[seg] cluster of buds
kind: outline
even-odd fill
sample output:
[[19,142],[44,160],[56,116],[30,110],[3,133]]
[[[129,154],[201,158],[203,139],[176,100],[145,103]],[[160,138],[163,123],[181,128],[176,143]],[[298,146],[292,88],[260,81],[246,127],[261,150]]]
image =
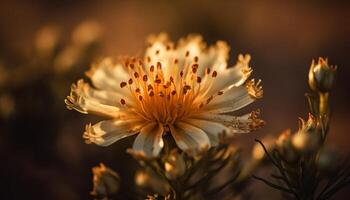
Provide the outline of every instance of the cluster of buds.
[[269,180],[254,176],[256,179],[262,181],[268,185],[285,193],[294,197],[294,199],[328,199],[339,190],[350,183],[350,176],[348,159],[339,162],[340,158],[337,153],[324,145],[329,128],[330,117],[329,102],[329,94],[334,85],[337,68],[329,65],[327,59],[320,58],[317,64],[313,61],[310,68],[308,81],[310,88],[317,94],[307,94],[310,113],[307,121],[301,119],[299,129],[296,133],[292,134],[290,130],[283,131],[275,142],[275,151],[271,152],[269,149],[270,144],[258,141],[262,146],[269,159],[279,172],[270,175],[276,180],[271,182]]

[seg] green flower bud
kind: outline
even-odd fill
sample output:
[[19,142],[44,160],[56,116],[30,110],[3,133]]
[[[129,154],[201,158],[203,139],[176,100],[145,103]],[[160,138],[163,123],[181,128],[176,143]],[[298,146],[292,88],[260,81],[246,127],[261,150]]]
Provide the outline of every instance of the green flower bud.
[[309,85],[312,90],[319,92],[324,92],[322,93],[328,92],[331,90],[335,82],[336,77],[337,67],[335,66],[330,66],[327,59],[319,58],[317,65],[313,60],[309,72]]

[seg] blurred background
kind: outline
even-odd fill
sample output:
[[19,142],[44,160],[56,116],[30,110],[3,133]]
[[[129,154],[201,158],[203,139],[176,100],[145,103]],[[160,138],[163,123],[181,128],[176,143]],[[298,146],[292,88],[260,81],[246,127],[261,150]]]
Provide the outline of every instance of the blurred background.
[[[292,1],[217,1],[104,1],[80,0],[76,1],[58,0],[10,0],[2,0],[0,7],[0,154],[1,162],[0,169],[1,199],[91,199],[89,192],[92,188],[90,168],[102,162],[118,172],[122,179],[121,199],[128,199],[133,192],[133,171],[137,168],[137,164],[124,150],[131,145],[133,138],[128,138],[107,148],[83,144],[82,134],[86,123],[99,121],[101,118],[70,111],[65,108],[64,99],[70,92],[70,84],[81,78],[85,78],[84,73],[95,60],[107,56],[116,57],[120,55],[141,55],[145,45],[145,38],[152,33],[167,32],[174,41],[190,33],[201,33],[209,45],[218,40],[226,40],[231,47],[230,56],[230,65],[234,64],[239,53],[248,53],[252,55],[253,77],[263,79],[264,98],[241,112],[260,108],[267,125],[260,130],[236,140],[244,147],[244,152],[249,154],[255,138],[262,138],[267,134],[276,135],[287,128],[298,129],[298,117],[307,118],[307,107],[304,93],[308,91],[307,74],[312,59],[316,59],[320,56],[328,57],[330,63],[338,66],[338,78],[337,87],[331,95],[333,114],[328,144],[345,153],[349,153],[350,108],[349,104],[350,94],[350,63],[349,59],[350,41],[350,4],[345,1],[301,1],[297,4]],[[264,199],[279,198],[278,193],[261,184],[253,184],[254,192],[253,198]],[[336,195],[333,199],[343,199],[350,192],[349,187]]]

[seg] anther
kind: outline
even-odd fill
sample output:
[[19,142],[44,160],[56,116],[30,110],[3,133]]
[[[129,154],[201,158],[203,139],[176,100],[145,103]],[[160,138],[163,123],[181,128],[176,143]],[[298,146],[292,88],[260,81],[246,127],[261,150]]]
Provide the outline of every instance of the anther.
[[213,96],[211,96],[207,99],[206,103],[209,104],[209,103],[213,98]]
[[139,99],[141,102],[143,98],[140,94]]
[[221,91],[220,91],[216,94],[221,95],[225,92]]
[[136,71],[134,74],[135,79],[136,78],[140,77],[139,76],[139,75]]
[[161,70],[161,63],[159,62],[157,62],[157,69]]
[[120,102],[123,106],[124,105],[126,104],[126,101],[123,99],[121,99]]
[[148,78],[147,75],[144,75],[143,77],[143,81],[146,82],[147,82]]
[[132,63],[128,66],[132,69],[134,69],[134,64]]
[[197,76],[197,83],[201,83],[201,79],[202,81],[201,77]]
[[174,90],[170,93],[173,95],[177,94],[176,93],[176,91]]
[[150,70],[150,72],[154,72],[154,65],[151,65]]
[[138,93],[140,93],[140,88],[136,88],[135,92]]
[[126,82],[121,82],[120,85],[121,88],[125,87],[127,84]]
[[160,84],[161,83],[161,79],[157,79],[156,78],[155,83]]
[[183,71],[180,71],[180,76],[183,77],[184,73]]
[[210,70],[211,72],[210,68],[206,68],[206,74],[210,74]]
[[149,94],[150,97],[154,96],[154,92],[152,90]]
[[151,60],[150,56],[147,56],[147,62],[150,63],[151,61]]
[[194,59],[195,62],[198,62],[198,56],[195,56]]
[[178,59],[175,59],[174,62],[174,64],[178,64]]
[[212,77],[216,77],[217,75],[217,71],[213,71],[212,73]]
[[190,53],[191,52],[187,51],[186,52],[185,56],[188,57]]
[[148,91],[151,90],[153,90],[153,88],[151,84],[149,84],[148,87]]
[[159,50],[156,50],[155,54],[157,55],[161,52]]
[[130,78],[128,82],[130,86],[133,82],[134,81]]

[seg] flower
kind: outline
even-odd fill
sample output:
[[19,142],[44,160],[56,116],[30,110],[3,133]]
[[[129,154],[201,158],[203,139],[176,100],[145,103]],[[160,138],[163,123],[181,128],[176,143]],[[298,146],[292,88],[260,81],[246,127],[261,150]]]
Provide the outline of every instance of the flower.
[[328,59],[319,58],[317,65],[313,60],[309,71],[309,85],[312,90],[316,91],[325,92],[329,92],[332,88],[335,82],[336,77],[337,67],[335,66],[330,66],[328,63]]
[[93,176],[93,183],[94,187],[92,192],[90,193],[94,196],[99,197],[109,197],[114,195],[118,192],[120,184],[120,176],[115,172],[101,163],[100,162],[100,166],[97,166],[92,168]]
[[224,41],[218,41],[214,46],[206,47],[200,35],[191,35],[179,41],[176,46],[169,40],[166,34],[148,37],[149,44],[143,59],[131,58],[123,58],[115,64],[111,59],[107,58],[94,65],[87,73],[94,87],[82,80],[72,85],[70,94],[65,101],[69,109],[74,109],[85,114],[96,114],[111,118],[93,125],[88,124],[83,135],[87,143],[93,143],[103,146],[107,146],[123,138],[133,135],[138,134],[133,145],[133,150],[147,157],[157,157],[164,146],[163,138],[164,134],[171,134],[179,148],[190,155],[195,155],[219,143],[220,135],[231,136],[240,133],[246,133],[261,127],[264,122],[258,118],[259,112],[252,112],[242,116],[233,116],[226,114],[243,108],[263,96],[263,91],[259,81],[247,80],[253,70],[249,67],[250,55],[239,55],[237,63],[234,67],[227,67],[229,47]]

